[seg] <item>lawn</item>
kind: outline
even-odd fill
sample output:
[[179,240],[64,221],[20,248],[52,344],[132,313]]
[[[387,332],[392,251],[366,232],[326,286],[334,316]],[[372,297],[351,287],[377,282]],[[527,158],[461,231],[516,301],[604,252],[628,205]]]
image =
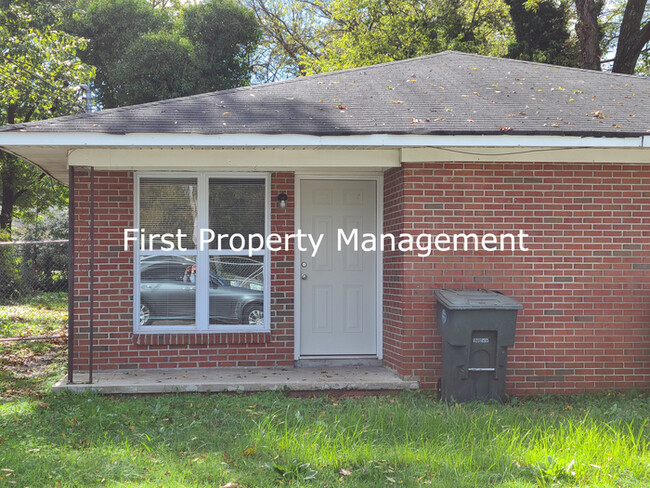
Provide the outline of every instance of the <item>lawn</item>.
[[0,338],[36,335],[51,335],[64,333],[67,322],[67,294],[63,292],[51,292],[23,298],[19,303],[0,303]]
[[[282,392],[255,394],[178,394],[138,396],[50,393],[48,387],[64,373],[65,345],[62,341],[3,344],[0,405],[0,486],[54,487],[250,487],[281,486],[336,487],[426,486],[441,487],[650,487],[650,395],[629,393],[511,399],[504,405],[492,404],[445,405],[430,393],[416,392],[364,397],[330,395],[294,397]],[[14,362],[18,362],[23,372],[4,374],[16,369]]]

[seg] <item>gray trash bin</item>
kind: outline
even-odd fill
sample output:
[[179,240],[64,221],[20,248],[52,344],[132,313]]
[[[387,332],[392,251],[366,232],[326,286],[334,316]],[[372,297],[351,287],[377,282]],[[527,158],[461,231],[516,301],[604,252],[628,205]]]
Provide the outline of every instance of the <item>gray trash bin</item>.
[[517,312],[523,308],[519,301],[495,291],[487,290],[452,290],[444,289],[434,291],[438,303],[437,310],[437,326],[442,339],[442,374],[439,385],[441,398],[447,401],[452,399],[459,402],[494,399],[502,402],[505,392],[505,381],[507,357],[507,347],[513,345],[514,341]]

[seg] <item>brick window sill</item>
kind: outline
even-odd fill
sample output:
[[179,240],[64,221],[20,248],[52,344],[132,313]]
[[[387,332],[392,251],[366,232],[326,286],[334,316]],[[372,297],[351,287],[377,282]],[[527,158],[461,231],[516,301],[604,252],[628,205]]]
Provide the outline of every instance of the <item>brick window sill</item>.
[[235,345],[264,344],[271,341],[271,332],[259,332],[257,333],[179,333],[155,334],[133,334],[133,340],[134,344],[139,345],[164,346],[169,345]]

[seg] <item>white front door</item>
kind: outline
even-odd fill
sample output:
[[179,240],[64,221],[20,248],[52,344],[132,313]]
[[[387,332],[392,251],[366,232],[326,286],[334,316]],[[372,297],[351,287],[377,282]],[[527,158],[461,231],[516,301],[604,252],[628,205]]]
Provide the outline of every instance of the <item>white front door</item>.
[[300,184],[300,228],[304,234],[323,235],[323,242],[313,258],[311,249],[299,253],[300,319],[300,356],[377,356],[377,300],[378,278],[376,251],[355,251],[344,243],[339,252],[338,239],[339,228],[349,235],[354,229],[358,229],[360,246],[363,233],[377,234],[377,181],[357,180],[301,179]]

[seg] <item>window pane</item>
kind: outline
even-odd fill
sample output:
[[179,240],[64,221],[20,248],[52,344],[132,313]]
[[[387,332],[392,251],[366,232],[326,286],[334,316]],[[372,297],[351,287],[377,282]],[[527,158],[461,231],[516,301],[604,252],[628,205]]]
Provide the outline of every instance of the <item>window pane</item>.
[[263,308],[264,300],[264,280],[263,271],[264,259],[261,255],[251,258],[243,256],[210,256],[210,324],[238,324],[264,326]]
[[[196,179],[165,179],[143,178],[140,182],[140,227],[145,229],[145,239],[148,235],[169,233],[176,234],[179,229],[187,236],[181,239],[182,246],[187,249],[195,249],[197,238],[197,188]],[[154,239],[152,248],[157,249],[161,247],[161,239]],[[145,247],[149,250],[149,240]],[[176,247],[176,238],[173,239]]]
[[[265,179],[210,179],[209,188],[209,220],[210,228],[217,234],[226,234],[231,235],[237,233],[244,235],[246,249],[248,246],[248,235],[257,233],[264,236],[265,196]],[[221,242],[221,250],[230,249],[229,240],[224,238]],[[211,243],[211,248],[219,248],[216,240]],[[233,243],[237,249],[240,245],[240,239]]]
[[195,325],[196,286],[195,281],[195,257],[185,256],[156,255],[158,256],[145,256],[140,259],[141,278],[140,289],[140,326],[152,325],[156,326]]

